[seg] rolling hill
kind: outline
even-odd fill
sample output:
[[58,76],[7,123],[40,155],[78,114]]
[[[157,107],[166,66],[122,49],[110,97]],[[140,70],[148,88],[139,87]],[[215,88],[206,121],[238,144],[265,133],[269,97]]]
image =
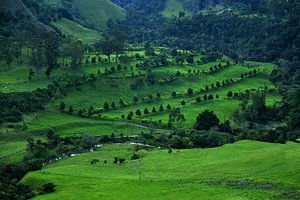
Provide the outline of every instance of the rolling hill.
[[73,5],[85,19],[97,29],[100,30],[104,30],[106,26],[107,21],[111,19],[111,20],[124,19],[126,15],[125,11],[121,8],[109,0],[75,0],[71,2]]
[[[300,195],[299,179],[300,165],[300,145],[291,142],[284,145],[264,143],[251,141],[240,141],[240,142],[213,149],[198,149],[174,151],[170,153],[166,150],[155,149],[136,151],[135,145],[107,145],[100,148],[96,152],[83,154],[72,158],[66,158],[49,165],[38,171],[29,173],[22,181],[36,190],[43,184],[51,182],[57,186],[56,192],[50,194],[38,196],[33,199],[84,199],[88,196],[93,199],[148,199],[183,199],[234,200],[267,199],[297,199]],[[113,164],[114,157],[126,158],[125,164]],[[140,159],[134,160],[129,159],[135,153],[141,155]],[[100,162],[91,164],[92,159],[96,159]]]

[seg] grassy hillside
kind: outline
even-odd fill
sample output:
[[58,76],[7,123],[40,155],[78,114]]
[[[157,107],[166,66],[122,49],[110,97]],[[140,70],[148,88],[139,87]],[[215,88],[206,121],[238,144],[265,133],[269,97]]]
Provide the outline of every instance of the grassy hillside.
[[73,0],[73,6],[78,9],[79,13],[87,19],[87,21],[94,25],[98,30],[104,30],[106,26],[106,22],[110,19],[122,19],[124,18],[126,14],[124,10],[111,2],[110,0]]
[[187,15],[191,14],[190,13],[184,6],[182,2],[179,0],[167,0],[166,5],[166,6],[163,12],[163,16],[168,17],[178,17],[180,12],[184,12]]
[[[165,150],[155,149],[151,151],[141,150],[142,159],[131,161],[130,158],[136,147],[127,145],[108,145],[101,148],[96,152],[84,154],[77,157],[64,159],[48,166],[39,171],[30,173],[21,181],[28,184],[36,190],[43,184],[51,182],[57,186],[56,192],[46,195],[36,197],[35,199],[83,199],[87,197],[94,199],[167,199],[209,199],[213,200],[252,199],[289,199],[298,199],[300,191],[299,181],[300,163],[300,146],[292,142],[285,145],[264,143],[249,141],[242,141],[235,144],[226,145],[222,147],[213,149],[198,149],[174,151],[170,154]],[[115,156],[127,159],[124,164],[112,164]],[[93,165],[89,162],[94,159],[99,159],[100,163]],[[108,160],[107,165],[102,162]]]
[[88,29],[80,25],[75,22],[63,18],[63,19],[58,20],[55,22],[53,22],[53,25],[59,29],[62,33],[66,35],[70,35],[76,38],[81,40],[86,44],[92,44],[96,42],[100,39],[100,33],[94,30]]
[[150,131],[146,128],[136,127],[135,125],[123,122],[112,121],[106,120],[108,121],[101,120],[89,119],[72,116],[51,111],[50,111],[40,113],[36,116],[28,117],[27,121],[28,125],[28,131],[34,133],[41,133],[46,130],[53,129],[61,136],[68,136],[84,134],[103,135],[110,135],[113,133],[116,135],[135,135],[143,132],[145,133]]

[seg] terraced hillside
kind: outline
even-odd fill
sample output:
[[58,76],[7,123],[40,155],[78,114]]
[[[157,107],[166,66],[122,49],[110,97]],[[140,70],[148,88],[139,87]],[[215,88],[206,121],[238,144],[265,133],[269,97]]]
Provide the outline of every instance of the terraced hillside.
[[[197,198],[219,200],[230,199],[296,199],[300,197],[299,177],[300,155],[299,145],[291,142],[284,145],[263,143],[250,141],[243,141],[213,149],[198,149],[174,151],[170,153],[166,150],[152,149],[136,151],[137,147],[130,145],[109,145],[99,148],[97,152],[89,153],[72,158],[66,158],[45,167],[39,171],[29,173],[22,181],[30,185],[33,189],[37,189],[42,185],[50,182],[56,185],[56,191],[50,194],[38,196],[33,199],[83,199],[87,197],[95,199],[101,198],[106,199],[199,199]],[[114,164],[114,157],[125,158],[125,162],[121,164]],[[129,159],[134,153],[140,155],[140,159],[134,160]],[[95,164],[90,164],[93,159],[100,161]]]

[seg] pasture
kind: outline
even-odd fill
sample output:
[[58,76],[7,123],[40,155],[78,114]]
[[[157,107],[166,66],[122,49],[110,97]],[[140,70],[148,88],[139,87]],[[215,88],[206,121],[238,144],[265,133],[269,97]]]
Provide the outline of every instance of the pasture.
[[[36,190],[43,184],[50,182],[56,184],[56,191],[50,194],[38,196],[33,199],[83,199],[87,197],[95,199],[101,198],[106,199],[196,199],[200,197],[204,199],[270,199],[286,199],[299,196],[300,189],[298,182],[299,178],[300,154],[299,145],[291,142],[284,145],[264,143],[251,141],[241,141],[234,144],[228,144],[222,147],[209,149],[175,150],[170,154],[165,150],[156,149],[150,150],[140,150],[135,153],[139,153],[143,156],[137,160],[129,160],[136,148],[131,145],[109,145],[99,148],[97,152],[83,154],[73,158],[67,158],[45,167],[39,171],[29,173],[22,181]],[[123,164],[113,164],[114,156],[127,159]],[[97,158],[99,162],[93,165],[89,162]]]

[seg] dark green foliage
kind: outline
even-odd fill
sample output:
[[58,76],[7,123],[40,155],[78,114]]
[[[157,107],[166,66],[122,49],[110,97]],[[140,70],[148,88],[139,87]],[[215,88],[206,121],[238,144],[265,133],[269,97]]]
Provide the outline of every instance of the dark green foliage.
[[140,109],[139,108],[136,112],[136,114],[137,116],[141,116],[142,114]]
[[176,97],[177,95],[177,94],[174,90],[172,93],[172,97]]
[[130,112],[127,116],[127,120],[132,120],[132,113]]
[[152,113],[156,113],[157,111],[155,107],[152,108]]
[[52,183],[46,183],[48,184],[44,184],[40,190],[40,194],[46,194],[51,193],[55,191],[55,185]]
[[104,109],[107,110],[109,109],[109,105],[106,101],[103,106]]
[[167,106],[168,111],[169,110],[171,109],[171,105],[169,103]]
[[164,111],[164,108],[162,104],[161,104],[159,108],[159,111],[162,112]]
[[133,97],[133,102],[136,103],[139,101],[138,97],[136,96]]
[[31,113],[39,111],[44,109],[45,105],[49,102],[54,94],[55,89],[51,87],[48,88],[50,89],[39,89],[35,91],[31,92],[13,93],[6,94],[4,93],[0,93],[0,114],[1,112],[0,124],[4,122],[19,122],[22,118],[22,114]]
[[185,106],[186,104],[185,100],[182,100],[181,103],[182,106]]
[[227,94],[227,95],[229,98],[233,97],[233,92],[231,91],[230,90]]
[[191,88],[189,88],[187,92],[188,95],[191,96],[193,95],[193,89]]
[[196,123],[194,128],[197,130],[209,130],[213,127],[218,126],[220,121],[214,112],[212,111],[205,110],[203,113],[199,114],[196,120]]
[[144,114],[146,115],[149,114],[149,111],[146,107],[144,110]]
[[60,111],[63,112],[65,111],[65,108],[66,106],[64,102],[61,102],[60,105]]

